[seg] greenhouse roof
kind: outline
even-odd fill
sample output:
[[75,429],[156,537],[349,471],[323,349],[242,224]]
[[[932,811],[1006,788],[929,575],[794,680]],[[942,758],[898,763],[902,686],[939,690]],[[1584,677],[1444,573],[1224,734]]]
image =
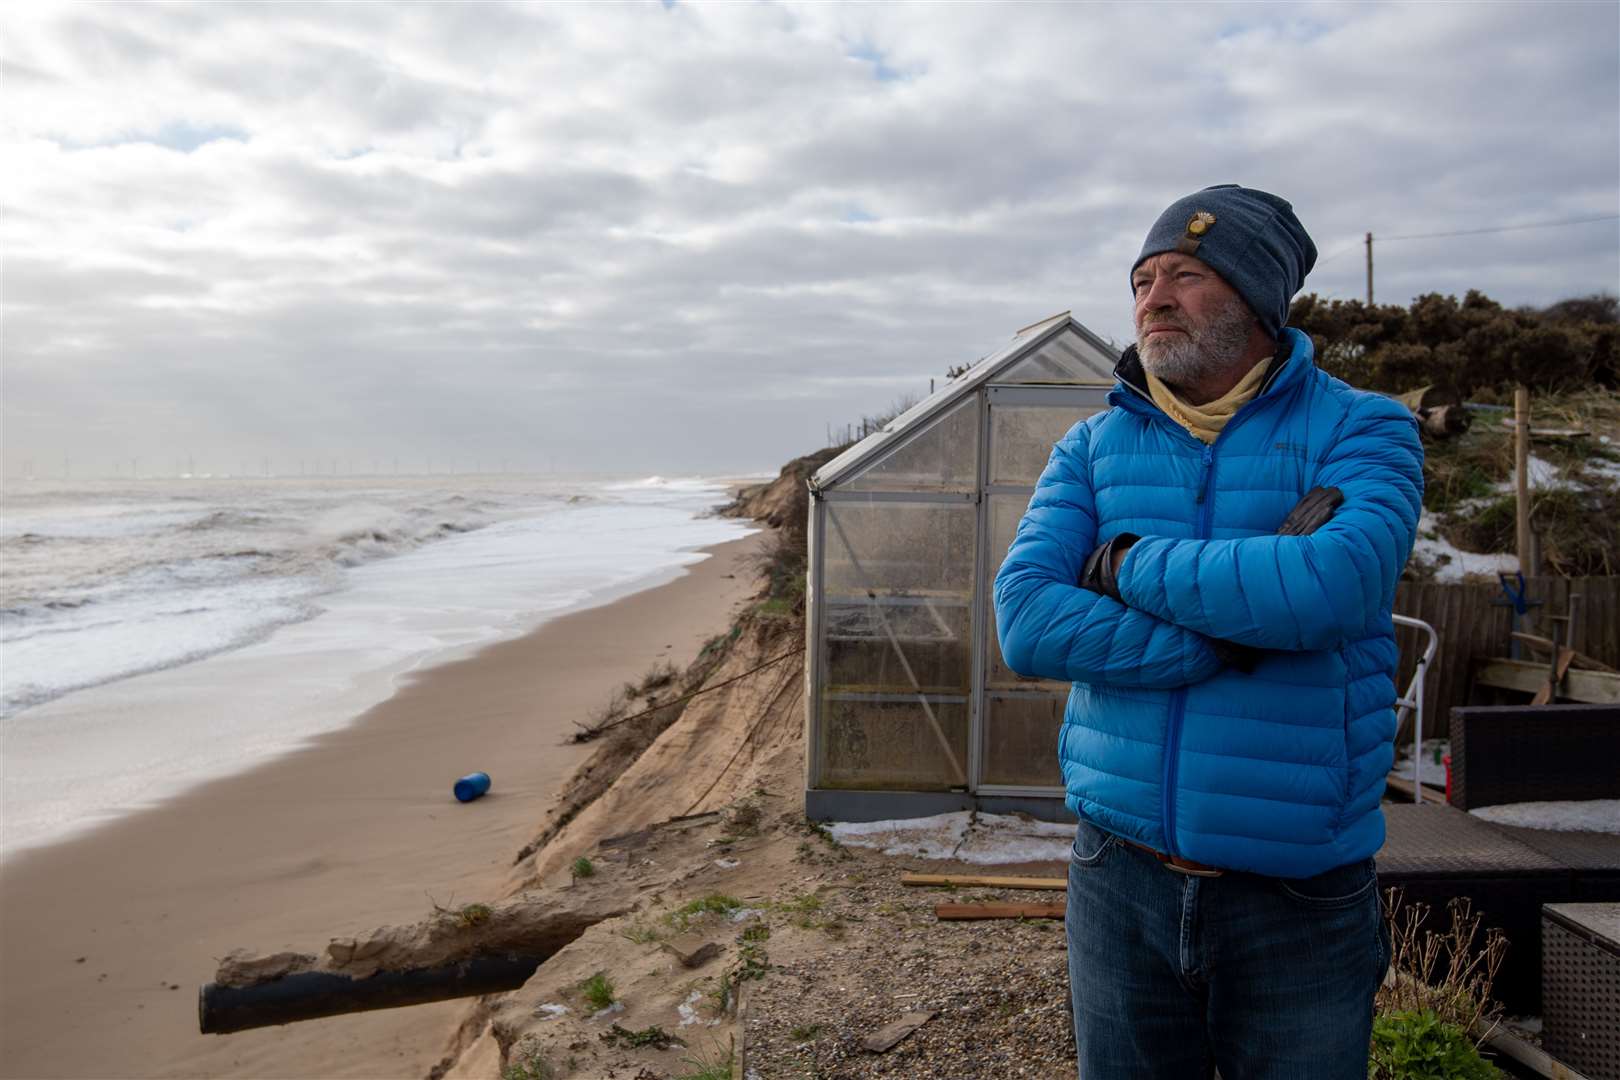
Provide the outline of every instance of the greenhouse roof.
[[1027,372],[1015,381],[1027,384],[1112,385],[1118,355],[1110,345],[1082,325],[1067,310],[1018,331],[1006,346],[976,363],[969,370],[821,467],[810,479],[811,488],[818,491],[837,485],[898,445],[911,433],[924,427],[966,395],[1017,370],[1021,363],[1040,354],[1045,371]]

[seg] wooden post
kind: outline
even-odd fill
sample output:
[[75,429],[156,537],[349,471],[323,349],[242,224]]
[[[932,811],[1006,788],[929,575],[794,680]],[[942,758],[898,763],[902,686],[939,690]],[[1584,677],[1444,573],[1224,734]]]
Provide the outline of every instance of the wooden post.
[[1365,236],[1366,252],[1367,304],[1369,308],[1373,305],[1373,234],[1369,231]]
[[1530,426],[1529,391],[1522,383],[1515,388],[1515,458],[1516,480],[1516,543],[1520,571],[1527,579],[1536,573],[1530,526],[1529,446]]

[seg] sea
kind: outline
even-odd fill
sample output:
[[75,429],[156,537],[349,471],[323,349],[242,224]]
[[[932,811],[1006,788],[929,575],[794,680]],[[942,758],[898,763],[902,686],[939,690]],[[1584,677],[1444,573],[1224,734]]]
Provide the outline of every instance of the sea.
[[746,536],[753,526],[712,512],[728,498],[726,482],[702,477],[581,477],[502,474],[368,477],[179,477],[130,480],[6,480],[0,491],[0,857],[54,841],[301,746],[390,696],[402,675],[533,629],[547,620],[662,584],[705,557],[700,549]]

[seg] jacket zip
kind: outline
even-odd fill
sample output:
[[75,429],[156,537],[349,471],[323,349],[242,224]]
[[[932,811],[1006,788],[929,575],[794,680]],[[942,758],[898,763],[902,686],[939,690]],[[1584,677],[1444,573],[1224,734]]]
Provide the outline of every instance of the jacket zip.
[[[1167,854],[1179,855],[1175,839],[1176,780],[1179,769],[1179,742],[1184,719],[1188,688],[1184,686],[1176,689],[1172,699],[1167,732],[1163,778],[1163,792],[1162,807]],[[1200,507],[1196,539],[1208,539],[1212,530],[1213,510],[1213,494],[1212,483],[1214,459],[1214,444],[1207,444],[1203,447],[1201,480],[1196,500]]]
[[[1201,478],[1196,500],[1200,508],[1195,539],[1209,540],[1213,525],[1213,474],[1215,449],[1231,430],[1255,411],[1252,407],[1261,400],[1287,366],[1287,362],[1274,365],[1254,397],[1234,414],[1212,444],[1203,444],[1159,409],[1148,392],[1115,370],[1121,384],[1133,391],[1178,434],[1201,445]],[[1178,687],[1172,694],[1167,724],[1164,764],[1162,774],[1162,805],[1163,827],[1167,855],[1180,855],[1175,838],[1176,782],[1178,777],[1179,742],[1184,720],[1188,687]]]

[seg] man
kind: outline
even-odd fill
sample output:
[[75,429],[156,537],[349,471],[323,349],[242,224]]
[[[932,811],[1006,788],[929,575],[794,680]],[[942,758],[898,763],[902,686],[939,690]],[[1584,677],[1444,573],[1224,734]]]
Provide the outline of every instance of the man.
[[1385,837],[1379,801],[1393,754],[1396,649],[1390,612],[1396,581],[1411,549],[1421,501],[1421,450],[1413,418],[1398,403],[1353,389],[1315,367],[1311,339],[1285,325],[1290,300],[1315,262],[1316,248],[1286,201],[1265,192],[1222,184],[1175,202],[1154,224],[1131,272],[1138,343],[1121,357],[1109,410],[1082,421],[1056,445],[995,583],[1002,653],[1014,671],[1073,682],[1058,746],[1069,806],[1080,818],[1069,874],[1067,929],[1074,1019],[1082,1080],[1208,1077],[1217,1066],[1223,1080],[1365,1078],[1373,994],[1387,967],[1388,947],[1371,859]]

